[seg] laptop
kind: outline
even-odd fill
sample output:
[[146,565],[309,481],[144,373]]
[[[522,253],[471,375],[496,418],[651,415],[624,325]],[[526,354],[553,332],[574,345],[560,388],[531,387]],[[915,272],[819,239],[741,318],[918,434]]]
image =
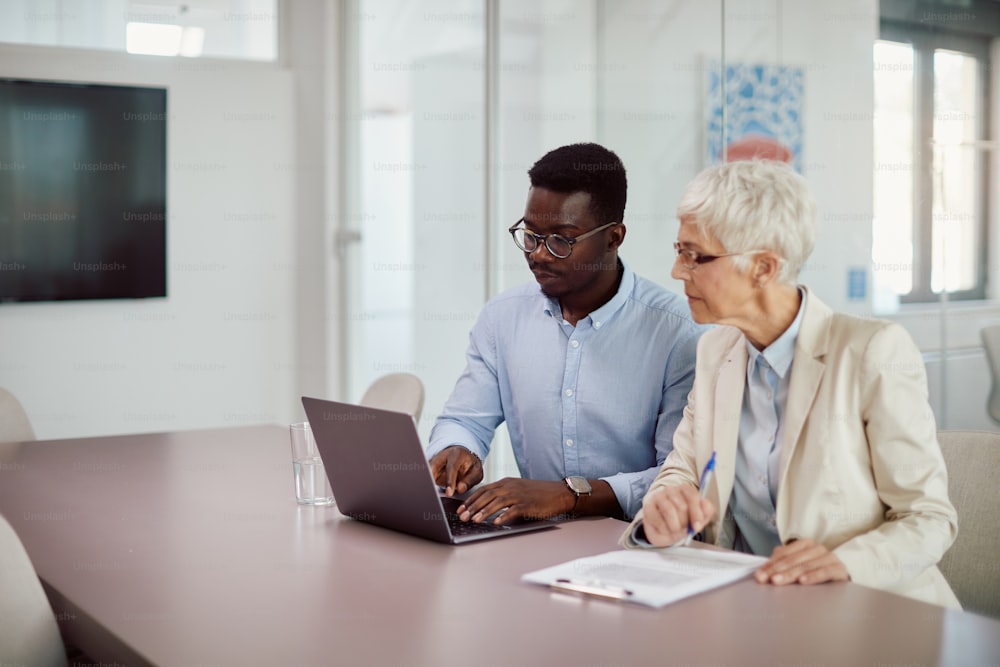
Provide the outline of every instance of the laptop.
[[552,521],[531,521],[502,526],[487,522],[477,523],[459,521],[456,511],[462,500],[443,496],[433,478],[413,418],[408,414],[302,396],[302,401],[339,510],[354,519],[443,543],[460,544],[555,527]]

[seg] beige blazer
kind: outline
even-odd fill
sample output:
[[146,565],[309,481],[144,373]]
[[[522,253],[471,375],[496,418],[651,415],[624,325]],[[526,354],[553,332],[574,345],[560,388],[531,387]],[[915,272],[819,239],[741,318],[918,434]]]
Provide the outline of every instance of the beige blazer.
[[[845,565],[854,582],[958,609],[960,605],[936,565],[957,535],[957,515],[947,496],[947,476],[928,399],[926,376],[921,355],[904,328],[896,324],[835,313],[807,289],[806,303],[792,364],[776,499],[776,523],[782,544],[798,538],[811,538],[831,549]],[[727,507],[734,482],[735,461],[748,355],[744,335],[735,328],[720,326],[703,334],[698,346],[695,381],[670,453],[649,491],[670,484],[698,485],[700,472],[715,449],[717,470],[706,496],[716,507],[716,517],[705,531],[705,541],[732,549],[736,526]],[[631,547],[628,538],[642,521],[641,510],[624,536],[621,543]]]

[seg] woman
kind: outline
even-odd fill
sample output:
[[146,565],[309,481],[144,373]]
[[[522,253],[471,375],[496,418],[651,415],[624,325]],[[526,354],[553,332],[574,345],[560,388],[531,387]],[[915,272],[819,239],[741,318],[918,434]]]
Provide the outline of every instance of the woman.
[[[703,335],[698,346],[695,382],[672,451],[643,501],[643,508],[622,539],[626,546],[669,546],[683,540],[690,531],[704,531],[705,542],[770,557],[754,576],[760,583],[785,584],[848,580],[941,605],[960,607],[936,564],[957,535],[956,513],[947,496],[947,477],[927,396],[926,378],[921,355],[904,329],[896,324],[835,313],[812,292],[796,283],[798,272],[813,248],[816,230],[815,205],[803,178],[781,162],[743,161],[710,167],[687,186],[677,211],[680,224],[672,277],[683,281],[694,320],[721,325]],[[715,452],[715,471],[700,491],[701,472]]]

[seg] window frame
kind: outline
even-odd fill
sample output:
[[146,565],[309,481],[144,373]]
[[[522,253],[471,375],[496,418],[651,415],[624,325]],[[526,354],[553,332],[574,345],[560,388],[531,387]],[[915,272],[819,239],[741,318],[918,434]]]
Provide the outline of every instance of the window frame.
[[980,141],[989,140],[990,99],[990,40],[987,36],[921,28],[910,23],[881,19],[879,40],[911,45],[914,53],[913,166],[913,262],[912,287],[909,293],[899,295],[900,303],[909,304],[937,303],[946,294],[949,300],[981,300],[986,298],[989,281],[989,224],[992,202],[989,195],[990,159],[983,150],[975,150],[976,194],[976,285],[970,289],[938,292],[932,290],[934,185],[933,181],[934,71],[934,52],[941,48],[977,58],[976,138]]

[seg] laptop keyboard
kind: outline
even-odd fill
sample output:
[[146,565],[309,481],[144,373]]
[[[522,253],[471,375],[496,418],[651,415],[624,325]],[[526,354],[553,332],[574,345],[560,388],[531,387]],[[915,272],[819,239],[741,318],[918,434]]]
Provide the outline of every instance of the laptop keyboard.
[[462,536],[507,531],[511,529],[511,526],[493,524],[487,521],[480,523],[462,521],[454,510],[462,503],[454,498],[448,498],[442,497],[441,500],[444,507],[445,513],[452,535],[457,536]]
[[461,521],[456,514],[451,513],[447,513],[450,530],[454,536],[460,536],[498,532],[508,530],[510,530],[510,526],[493,524],[488,522],[478,523]]

